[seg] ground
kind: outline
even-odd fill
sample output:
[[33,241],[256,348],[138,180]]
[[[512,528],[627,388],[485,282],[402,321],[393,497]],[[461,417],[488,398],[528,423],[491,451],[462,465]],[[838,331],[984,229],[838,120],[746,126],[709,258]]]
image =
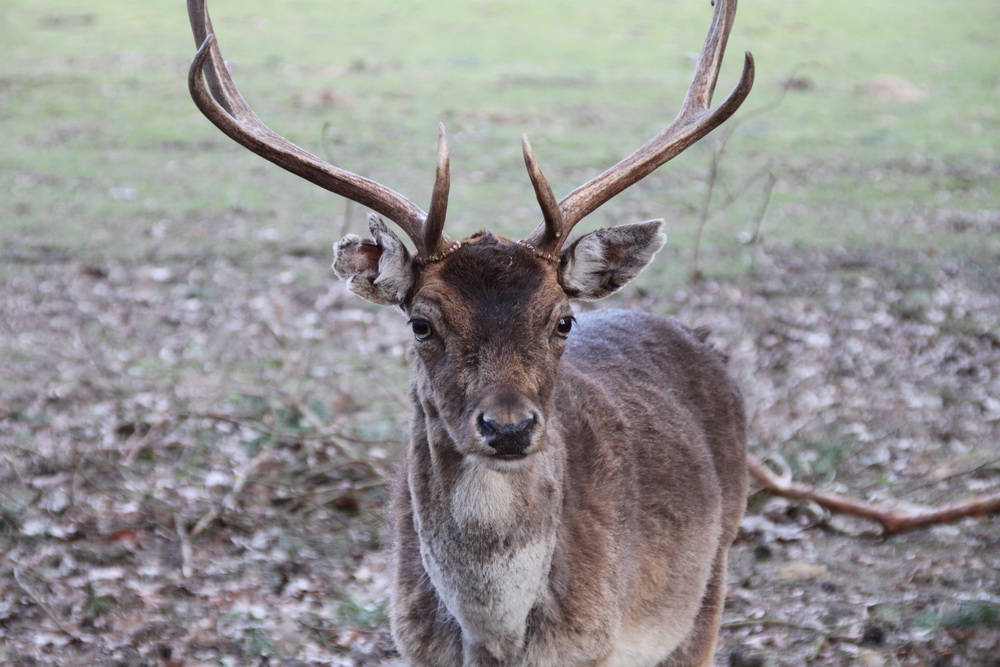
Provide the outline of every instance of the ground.
[[[0,3],[0,121],[4,126],[0,189],[0,663],[19,665],[390,665],[394,657],[386,629],[384,535],[387,487],[407,429],[406,318],[355,299],[330,273],[330,243],[364,228],[364,212],[267,164],[228,141],[196,111],[184,87],[194,46],[183,5],[175,0],[9,0]],[[741,2],[718,94],[735,84],[744,48],[754,53],[758,74],[750,100],[725,126],[585,220],[581,229],[663,217],[671,240],[643,276],[605,305],[674,314],[693,326],[709,326],[748,399],[751,451],[794,479],[891,506],[946,504],[1000,491],[1000,80],[996,64],[996,0],[885,2]],[[451,141],[453,174],[448,231],[460,237],[482,228],[520,238],[540,219],[519,149],[525,131],[558,195],[569,192],[659,131],[680,106],[709,17],[708,1],[621,0],[586,7],[568,0],[368,0],[358,3],[209,0],[221,44],[245,98],[275,130],[319,156],[392,187],[424,206],[431,187],[437,123],[444,120]],[[1000,651],[1000,518],[980,517],[883,539],[873,524],[755,492],[731,558],[730,587],[718,655],[720,665],[996,665]]]
[[[406,429],[404,317],[358,300],[329,274],[327,256],[277,244],[257,256],[211,254],[95,264],[53,249],[7,246],[4,260],[17,268],[2,295],[4,383],[0,393],[4,461],[0,471],[0,659],[11,664],[385,664],[394,655],[386,629],[383,543],[386,486]],[[998,264],[964,265],[906,251],[814,251],[760,246],[748,271],[738,281],[703,280],[666,295],[640,285],[613,305],[675,314],[688,323],[710,326],[748,397],[752,451],[801,480],[884,503],[937,505],[1000,490],[1000,305]],[[990,665],[1000,656],[1000,522],[984,517],[883,539],[872,524],[755,492],[731,558],[730,586],[718,661],[730,665]],[[674,261],[667,250],[656,261]]]

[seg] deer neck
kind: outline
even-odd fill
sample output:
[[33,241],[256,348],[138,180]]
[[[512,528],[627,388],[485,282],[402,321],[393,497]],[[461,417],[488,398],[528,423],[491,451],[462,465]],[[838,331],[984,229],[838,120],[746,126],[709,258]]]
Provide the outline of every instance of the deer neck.
[[466,654],[484,652],[503,663],[514,664],[526,641],[528,618],[534,608],[552,597],[548,584],[562,508],[564,461],[563,448],[551,432],[545,449],[512,466],[492,466],[474,457],[462,455],[441,419],[430,418],[426,411],[418,406],[410,442],[408,479],[423,564],[443,603],[461,625]]

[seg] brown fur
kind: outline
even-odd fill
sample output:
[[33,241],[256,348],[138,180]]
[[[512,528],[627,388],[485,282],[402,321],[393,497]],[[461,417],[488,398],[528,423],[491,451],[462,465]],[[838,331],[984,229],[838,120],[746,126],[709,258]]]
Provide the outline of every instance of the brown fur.
[[[432,321],[435,339],[416,343],[412,354],[414,414],[410,442],[393,498],[394,583],[391,610],[393,632],[400,652],[415,665],[573,665],[710,664],[724,595],[726,553],[742,515],[746,488],[742,397],[726,373],[722,356],[705,341],[705,334],[662,317],[636,312],[602,311],[580,317],[567,341],[552,332],[569,305],[555,266],[516,244],[483,235],[418,274],[406,312]],[[540,412],[540,430],[526,459],[496,466],[476,435],[475,413],[505,402]]]

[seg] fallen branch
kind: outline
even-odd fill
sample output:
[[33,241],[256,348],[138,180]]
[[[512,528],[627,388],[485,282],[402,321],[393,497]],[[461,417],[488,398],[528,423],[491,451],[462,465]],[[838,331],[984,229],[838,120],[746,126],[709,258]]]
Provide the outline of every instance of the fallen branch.
[[966,502],[939,508],[931,508],[916,510],[888,509],[837,493],[821,491],[812,486],[792,481],[789,474],[780,476],[771,471],[766,465],[751,455],[748,459],[748,468],[751,476],[764,489],[774,494],[795,500],[810,501],[832,511],[857,516],[877,522],[882,526],[883,534],[896,534],[932,525],[948,523],[962,518],[986,516],[1000,512],[1000,495],[984,496]]

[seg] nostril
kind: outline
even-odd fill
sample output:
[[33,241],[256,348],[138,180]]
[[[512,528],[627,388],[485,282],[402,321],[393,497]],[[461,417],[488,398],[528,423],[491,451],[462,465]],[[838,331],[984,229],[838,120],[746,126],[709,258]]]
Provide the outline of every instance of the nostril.
[[528,418],[523,420],[517,424],[509,427],[513,433],[517,433],[528,430],[534,426],[537,420],[536,416],[534,414]]
[[478,420],[478,426],[481,435],[489,442],[502,432],[503,426],[495,420],[486,417],[482,414],[480,414]]

